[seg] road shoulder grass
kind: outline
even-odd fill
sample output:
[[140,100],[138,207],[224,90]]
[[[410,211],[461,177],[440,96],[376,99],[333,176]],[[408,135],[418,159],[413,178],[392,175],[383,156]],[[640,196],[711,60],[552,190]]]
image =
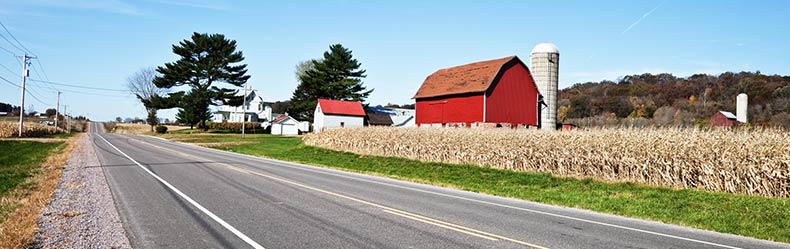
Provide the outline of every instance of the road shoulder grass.
[[0,154],[0,248],[23,248],[28,246],[32,241],[36,228],[36,220],[41,214],[41,210],[50,200],[62,170],[62,166],[66,163],[76,141],[81,134],[70,138],[65,142],[59,141],[47,142],[25,141],[14,141],[10,140],[0,141],[0,147],[5,152]]
[[181,134],[163,134],[162,137],[181,142],[209,145],[213,148],[232,151],[245,154],[332,168],[454,188],[500,196],[516,198],[548,204],[586,209],[600,212],[657,221],[673,224],[782,242],[790,242],[790,198],[774,198],[702,191],[694,189],[673,189],[628,183],[608,183],[590,179],[562,178],[543,173],[510,171],[470,165],[424,162],[400,158],[388,157],[366,156],[303,145],[300,137],[285,137],[266,135],[247,135],[246,143],[239,143],[239,134]]

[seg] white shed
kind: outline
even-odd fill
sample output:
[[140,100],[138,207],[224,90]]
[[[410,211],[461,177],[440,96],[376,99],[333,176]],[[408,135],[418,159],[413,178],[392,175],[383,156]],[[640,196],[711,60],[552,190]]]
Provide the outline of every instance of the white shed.
[[318,133],[325,129],[344,127],[362,127],[364,124],[365,112],[360,102],[356,101],[328,100],[329,99],[319,99],[314,114],[314,132]]
[[291,117],[286,114],[284,114],[272,120],[271,127],[271,134],[276,135],[299,135],[299,126],[300,122],[297,120]]

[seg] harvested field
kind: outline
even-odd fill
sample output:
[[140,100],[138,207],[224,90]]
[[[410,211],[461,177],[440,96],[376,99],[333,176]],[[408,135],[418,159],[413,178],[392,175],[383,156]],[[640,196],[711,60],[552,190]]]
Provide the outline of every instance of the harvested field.
[[[39,137],[44,135],[48,135],[61,133],[64,131],[61,129],[57,129],[54,127],[36,123],[26,122],[24,125],[23,137]],[[16,137],[18,134],[18,123],[14,122],[0,122],[0,138]]]
[[790,197],[790,133],[774,130],[727,130],[723,129],[705,130],[678,128],[633,128],[580,130],[561,132],[545,132],[534,130],[499,130],[417,128],[401,129],[381,127],[334,129],[304,136],[304,144],[360,154],[400,157],[425,161],[474,164],[503,169],[544,172],[558,176],[584,178],[588,177],[611,182],[630,182],[677,188],[695,188],[713,191],[775,197]]

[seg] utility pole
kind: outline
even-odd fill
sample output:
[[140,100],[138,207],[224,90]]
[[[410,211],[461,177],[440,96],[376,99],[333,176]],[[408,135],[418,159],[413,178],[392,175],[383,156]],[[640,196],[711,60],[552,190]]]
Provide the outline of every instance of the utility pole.
[[32,59],[37,57],[28,56],[27,54],[22,55],[24,56],[18,56],[23,59],[22,62],[22,78],[20,108],[20,113],[19,126],[18,137],[22,137],[24,117],[24,108],[25,102],[24,104],[25,96],[25,87],[26,77],[28,77],[29,73],[28,68],[27,70],[28,59]]
[[59,97],[61,93],[60,91],[57,92],[56,103],[56,109],[55,122],[55,126],[56,130],[58,129],[59,111]]
[[64,105],[64,118],[66,122],[66,125],[68,133],[71,133],[70,121],[67,110],[68,105]]
[[245,81],[243,103],[242,102],[243,107],[243,112],[242,129],[241,138],[244,139],[245,137],[245,128],[247,113],[246,115],[246,110],[247,92],[247,84]]

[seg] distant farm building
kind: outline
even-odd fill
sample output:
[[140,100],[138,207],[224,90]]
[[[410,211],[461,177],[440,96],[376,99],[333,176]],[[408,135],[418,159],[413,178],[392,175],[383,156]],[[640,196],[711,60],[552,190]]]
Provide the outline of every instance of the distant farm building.
[[382,126],[405,127],[415,127],[415,109],[395,108],[379,106],[370,106],[366,111],[368,115],[368,124],[375,126]]
[[367,125],[370,126],[392,126],[393,122],[390,116],[386,114],[381,113],[377,113],[368,111],[367,113],[366,111],[367,119]]
[[427,77],[413,98],[416,100],[416,125],[421,126],[425,125],[460,126],[471,127],[480,123],[496,124],[509,127],[520,126],[538,126],[539,91],[527,66],[516,55],[498,59],[478,62],[439,70]]
[[744,93],[740,93],[736,99],[736,115],[730,112],[724,111],[720,111],[711,116],[710,121],[710,125],[716,127],[730,127],[739,125],[748,122],[748,118],[747,114],[748,110],[748,95]]
[[736,115],[730,112],[722,111],[720,111],[716,113],[710,118],[710,124],[711,126],[720,127],[731,127],[740,124],[740,123],[737,119]]
[[562,124],[557,125],[561,127],[561,130],[565,131],[574,130],[578,129],[578,126],[574,124],[566,123],[562,123]]
[[274,119],[271,123],[271,134],[276,135],[298,135],[300,131],[300,122],[286,114],[281,115]]
[[319,99],[314,114],[314,132],[318,133],[325,129],[341,127],[363,127],[366,114],[360,102],[354,101],[331,100],[325,99]]

